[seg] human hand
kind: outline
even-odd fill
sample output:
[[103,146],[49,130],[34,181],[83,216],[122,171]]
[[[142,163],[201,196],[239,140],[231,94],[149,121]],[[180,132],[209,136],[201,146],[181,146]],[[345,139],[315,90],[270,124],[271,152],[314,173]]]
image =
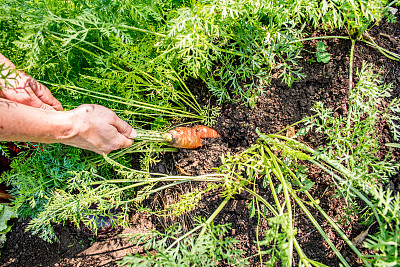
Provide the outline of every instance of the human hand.
[[12,101],[30,106],[47,110],[63,110],[61,103],[52,95],[49,89],[37,81],[27,74],[21,71],[17,71],[17,74],[14,73],[9,76],[8,82],[12,85],[6,90],[4,85],[0,84],[3,88],[0,92],[0,97]]
[[99,154],[107,154],[112,151],[117,149],[130,147],[133,143],[132,139],[136,137],[137,133],[129,124],[122,120],[111,110],[100,105],[84,104],[73,110],[65,112],[70,115],[70,126],[61,143],[93,151]]

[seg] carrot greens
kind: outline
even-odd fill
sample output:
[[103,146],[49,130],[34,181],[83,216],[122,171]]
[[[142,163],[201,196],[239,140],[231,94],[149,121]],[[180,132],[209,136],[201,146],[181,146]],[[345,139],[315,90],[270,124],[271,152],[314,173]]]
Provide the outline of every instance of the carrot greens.
[[[389,121],[395,140],[400,136],[399,121],[400,102],[396,98],[383,109],[377,108],[391,93],[390,85],[384,85],[379,71],[366,63],[359,71],[357,85],[353,86],[354,50],[360,41],[371,45],[388,58],[400,61],[400,55],[380,47],[369,37],[368,30],[385,16],[393,20],[388,8],[399,3],[380,0],[365,1],[321,0],[266,1],[256,0],[166,0],[86,0],[42,0],[30,1],[0,0],[0,51],[33,77],[50,88],[66,109],[72,109],[83,103],[94,103],[109,107],[138,130],[138,138],[132,147],[101,157],[85,151],[56,144],[43,146],[43,150],[29,149],[14,158],[11,170],[1,175],[1,181],[12,186],[12,209],[22,218],[31,218],[28,229],[50,242],[58,239],[53,230],[54,223],[69,224],[98,233],[98,219],[107,218],[113,226],[128,226],[130,211],[141,211],[156,216],[181,216],[194,210],[206,193],[213,192],[220,196],[219,206],[206,218],[198,218],[192,229],[186,229],[180,224],[129,237],[148,251],[148,255],[129,255],[120,261],[120,265],[208,265],[230,264],[246,266],[255,260],[262,266],[325,266],[314,260],[301,246],[294,221],[300,213],[308,220],[344,266],[351,265],[326,232],[326,224],[345,242],[365,266],[399,266],[399,195],[376,184],[386,184],[392,174],[397,173],[400,163],[393,162],[391,152],[397,144],[392,144],[385,160],[375,155],[380,148],[374,131],[379,117]],[[257,132],[259,140],[239,154],[221,154],[221,165],[210,174],[197,176],[150,172],[161,153],[176,152],[178,148],[200,148],[204,138],[216,138],[220,135],[204,125],[185,129],[184,124],[202,124],[213,127],[223,105],[234,100],[252,108],[275,77],[289,86],[305,77],[299,64],[305,53],[312,53],[318,62],[333,63],[324,39],[346,39],[351,41],[349,81],[349,113],[347,117],[334,117],[330,109],[317,103],[313,109],[314,115],[297,123],[305,126],[291,137]],[[375,251],[373,255],[365,256],[343,231],[340,223],[329,216],[312,193],[314,182],[308,176],[304,161],[331,175],[340,195],[348,204],[350,213],[363,208],[365,224],[377,223],[378,233],[368,236],[365,246]],[[248,213],[255,223],[256,251],[251,255],[245,255],[235,248],[237,240],[227,237],[229,226],[217,224],[218,216],[233,197],[244,193],[249,196]],[[185,184],[204,182],[206,186],[181,195],[177,201],[168,204],[164,210],[153,210],[145,205],[145,201],[160,192]],[[301,141],[302,133],[318,131],[328,138],[326,147],[312,148]],[[344,29],[346,36],[308,36],[308,28],[329,30]],[[315,51],[304,51],[303,42],[317,41]],[[135,169],[131,154],[135,153]],[[324,228],[319,218],[324,218]]]

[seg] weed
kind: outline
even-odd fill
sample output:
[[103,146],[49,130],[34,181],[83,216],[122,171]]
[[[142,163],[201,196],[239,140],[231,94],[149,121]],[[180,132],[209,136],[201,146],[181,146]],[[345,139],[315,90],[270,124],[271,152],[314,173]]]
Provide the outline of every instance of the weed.
[[324,42],[320,41],[317,44],[317,53],[316,51],[317,61],[319,62],[328,63],[331,58],[330,54],[329,53],[324,50],[326,50]]

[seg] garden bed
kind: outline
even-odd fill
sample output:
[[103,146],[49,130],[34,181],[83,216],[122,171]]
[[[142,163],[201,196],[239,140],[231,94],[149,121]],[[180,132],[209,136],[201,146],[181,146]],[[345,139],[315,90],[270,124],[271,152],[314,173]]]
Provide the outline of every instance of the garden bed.
[[[348,101],[349,69],[351,41],[342,39],[327,39],[323,41],[332,57],[328,63],[311,62],[315,59],[313,54],[304,51],[298,63],[306,77],[289,87],[276,77],[265,89],[265,95],[259,98],[253,108],[246,107],[239,102],[223,104],[214,127],[222,137],[215,139],[208,139],[203,147],[197,150],[180,149],[177,153],[168,152],[161,155],[161,161],[152,167],[152,171],[172,175],[199,175],[208,174],[221,165],[221,156],[227,153],[236,154],[244,151],[258,140],[256,129],[265,134],[274,134],[307,116],[312,115],[311,109],[317,101],[322,102],[325,108],[333,109],[335,117],[346,116],[348,112]],[[195,211],[175,218],[148,216],[142,213],[133,214],[130,221],[131,227],[124,229],[117,229],[111,232],[93,236],[69,225],[56,225],[55,231],[61,242],[50,244],[24,230],[28,220],[19,221],[13,220],[13,229],[7,236],[7,240],[1,251],[1,266],[113,266],[128,253],[143,252],[141,247],[136,247],[118,234],[124,233],[143,232],[148,228],[166,228],[174,222],[181,222],[188,229],[192,228],[194,216],[209,217],[223,200],[216,191],[206,192]],[[339,221],[343,231],[350,238],[354,238],[369,227],[360,224],[361,219],[356,212],[349,213],[349,217],[345,218],[342,213],[348,206],[345,200],[337,196],[331,177],[318,168],[309,164],[308,178],[315,183],[310,192],[314,197],[319,199],[320,205],[334,220]],[[241,193],[230,200],[214,220],[215,224],[232,224],[227,235],[238,240],[236,248],[244,251],[244,256],[248,257],[257,253],[256,234],[257,216],[251,218],[249,210],[250,196]],[[305,253],[309,258],[331,266],[338,266],[340,262],[313,225],[300,210],[295,216],[294,226],[298,229],[296,237]],[[392,97],[400,97],[400,63],[387,58],[377,50],[361,42],[356,42],[354,54],[354,71],[361,68],[363,60],[382,70],[384,82],[393,84]],[[384,21],[370,30],[369,34],[379,46],[396,53],[400,53],[400,16],[397,12],[397,23],[391,23]],[[322,215],[316,215],[316,220],[320,222],[327,235],[351,266],[363,265],[345,242],[324,219]],[[157,194],[148,202],[161,207],[167,205],[163,202],[176,200],[180,194],[189,192],[196,188],[205,188],[205,182],[192,182],[184,185],[180,185]],[[188,85],[200,104],[206,104],[210,97],[205,84],[201,81],[190,79]],[[302,137],[302,141],[313,149],[326,144],[326,136],[314,133]],[[376,130],[382,137],[379,141],[382,146],[386,143],[394,143],[393,136],[386,121],[382,121]],[[339,32],[314,31],[309,29],[311,37],[346,35],[345,31]],[[400,192],[400,176],[391,177],[390,188]],[[304,41],[304,49],[313,51],[318,40]],[[253,267],[259,265],[259,257],[249,259]],[[269,194],[260,189],[259,194],[268,200]],[[389,148],[383,148],[380,155],[382,159]],[[370,227],[369,233],[373,235],[377,225]],[[399,150],[394,152],[396,160],[400,159]],[[362,253],[371,253],[367,249],[360,248]],[[265,221],[260,227],[268,227]],[[354,84],[358,81],[355,75]]]

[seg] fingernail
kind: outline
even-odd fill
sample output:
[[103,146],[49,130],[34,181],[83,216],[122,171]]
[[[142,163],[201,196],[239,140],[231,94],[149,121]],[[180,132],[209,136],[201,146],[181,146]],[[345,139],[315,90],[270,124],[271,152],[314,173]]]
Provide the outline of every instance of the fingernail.
[[129,138],[134,139],[137,135],[137,133],[135,129],[132,129],[131,134],[130,132]]

